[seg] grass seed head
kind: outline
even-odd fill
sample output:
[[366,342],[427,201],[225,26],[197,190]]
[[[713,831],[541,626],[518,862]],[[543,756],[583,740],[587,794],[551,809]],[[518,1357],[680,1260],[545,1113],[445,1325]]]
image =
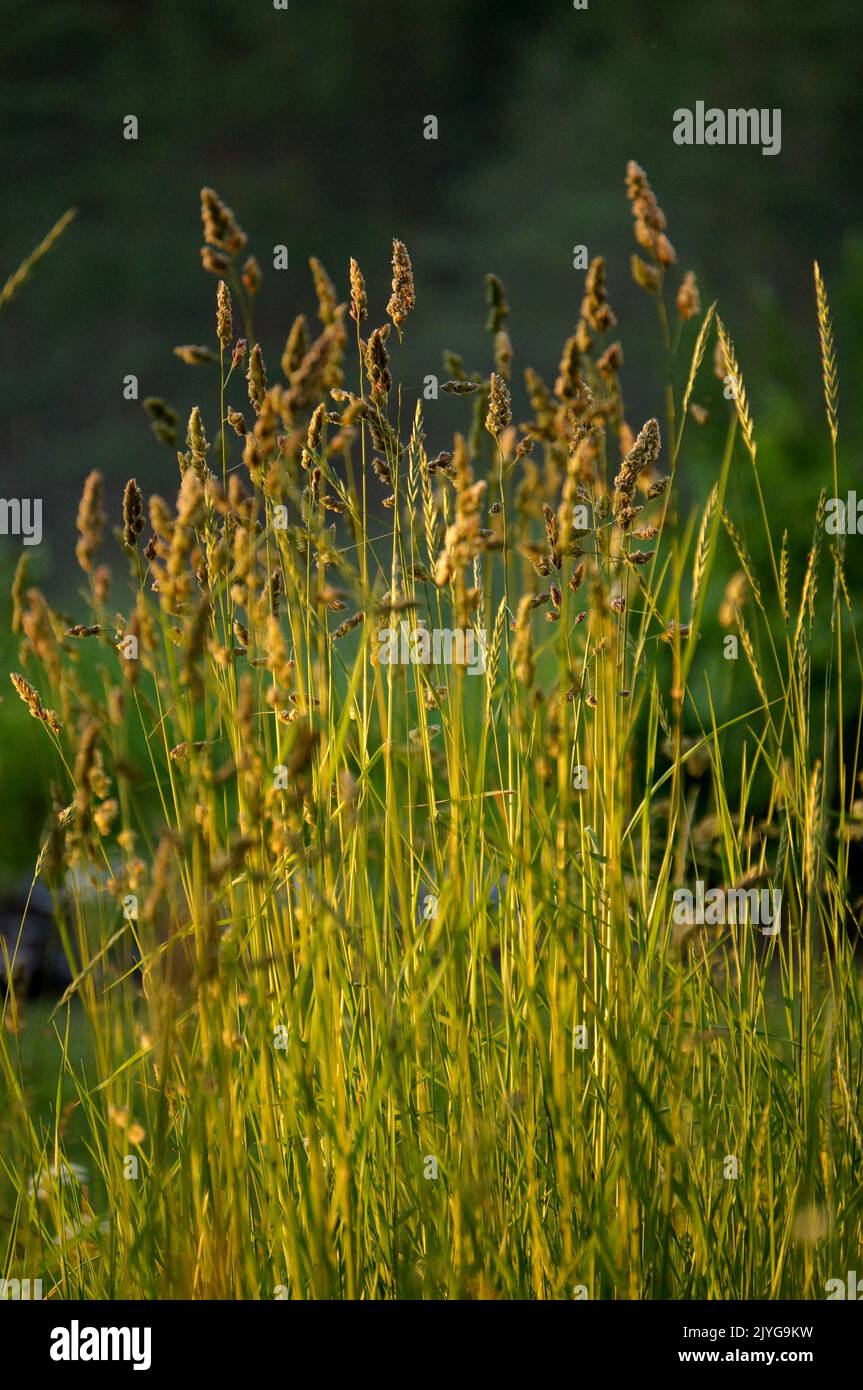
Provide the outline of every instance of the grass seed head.
[[363,275],[356,260],[351,257],[349,274],[350,284],[350,316],[358,326],[368,317],[368,299]]
[[221,347],[226,348],[230,345],[233,335],[233,321],[231,297],[227,284],[221,279],[217,291],[217,337]]
[[137,538],[145,527],[143,496],[135,478],[130,478],[124,488],[123,503],[124,543],[129,549],[133,549],[137,542]]
[[692,271],[687,271],[677,293],[676,305],[680,318],[685,321],[700,314],[701,306],[700,296],[696,277]]
[[105,519],[103,507],[103,475],[97,470],[92,470],[86,479],[77,515],[77,528],[80,534],[76,549],[76,554],[81,567],[87,574],[91,571],[94,557],[101,543]]
[[201,212],[205,241],[212,247],[232,255],[243,249],[247,243],[247,237],[237,222],[232,210],[226,206],[215,191],[207,186],[201,190]]
[[512,417],[510,393],[505,381],[497,372],[491,372],[488,409],[485,422],[485,428],[498,442],[501,435],[511,422]]
[[409,312],[415,307],[415,288],[411,260],[404,242],[394,239],[393,244],[392,267],[393,272],[391,297],[388,303],[387,311],[400,334]]

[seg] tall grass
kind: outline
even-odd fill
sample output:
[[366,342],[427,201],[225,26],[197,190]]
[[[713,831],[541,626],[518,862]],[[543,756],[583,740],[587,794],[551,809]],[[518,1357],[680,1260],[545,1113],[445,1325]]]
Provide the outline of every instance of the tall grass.
[[[0,1133],[1,1274],[42,1279],[51,1298],[346,1298],[820,1298],[861,1247],[861,998],[847,853],[863,822],[857,786],[861,672],[842,538],[826,535],[822,497],[804,563],[781,540],[787,498],[762,495],[754,418],[729,332],[688,275],[672,301],[673,248],[644,172],[631,164],[627,181],[640,251],[632,270],[659,312],[666,392],[662,416],[633,431],[625,415],[602,260],[590,266],[582,312],[553,388],[528,371],[529,420],[511,421],[512,347],[504,288],[489,276],[490,370],[471,373],[450,355],[443,390],[470,397],[451,452],[429,458],[422,408],[399,381],[400,344],[417,310],[408,253],[395,242],[390,324],[373,330],[360,269],[352,263],[348,305],[314,261],[320,332],[297,319],[276,373],[253,336],[260,272],[232,212],[204,190],[205,266],[220,278],[214,343],[177,349],[207,380],[188,427],[177,506],[144,498],[131,480],[120,535],[132,588],[115,587],[99,559],[105,521],[99,475],[88,478],[77,522],[85,591],[72,628],[17,574],[14,623],[22,641],[22,698],[57,749],[53,813],[34,870],[52,889],[74,981],[52,1012],[53,1104],[34,1102],[23,981],[3,1002]],[[711,363],[730,395],[726,438],[704,506],[685,516],[678,482]],[[697,883],[782,890],[781,931],[766,937],[752,921],[701,926],[673,896]],[[381,631],[424,624],[483,636],[485,667],[382,662]],[[723,713],[700,634],[720,597],[720,622],[738,644],[736,708]],[[826,290],[815,274],[834,490],[840,487],[835,362]],[[829,630],[830,654],[822,708],[812,700],[812,634]],[[729,514],[731,471],[748,470],[747,516]],[[163,401],[147,402],[156,431],[174,445],[177,419]],[[758,574],[747,543],[754,517],[771,563]]]

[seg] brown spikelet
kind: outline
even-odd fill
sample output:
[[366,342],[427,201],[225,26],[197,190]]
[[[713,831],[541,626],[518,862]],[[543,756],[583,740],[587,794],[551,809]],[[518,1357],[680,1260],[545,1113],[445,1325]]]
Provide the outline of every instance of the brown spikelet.
[[601,334],[614,326],[617,321],[615,316],[607,302],[605,283],[605,260],[600,255],[592,260],[586,276],[585,287],[585,295],[582,302],[581,315],[588,325],[596,332]]
[[130,549],[134,548],[145,523],[142,493],[135,478],[130,478],[124,488],[123,502],[124,544]]
[[228,347],[233,337],[233,322],[231,297],[228,287],[224,281],[220,280],[217,291],[217,337],[220,344],[223,349]]
[[512,419],[512,415],[509,390],[503,378],[497,372],[492,372],[490,379],[489,402],[485,425],[486,430],[497,440],[510,423]]
[[308,350],[307,322],[305,316],[300,313],[294,321],[288,336],[281,360],[281,365],[284,376],[289,380],[293,374],[300,366]]
[[301,460],[304,467],[309,470],[314,464],[314,456],[320,449],[324,422],[326,417],[325,406],[321,403],[316,407],[310,419],[307,433],[306,444]]
[[676,305],[680,318],[685,321],[699,314],[701,308],[701,304],[697,281],[693,272],[689,270],[684,277],[677,294]]
[[583,562],[578,564],[569,581],[569,587],[573,593],[577,592],[583,580],[585,567]]
[[76,555],[81,568],[87,573],[91,572],[93,559],[101,541],[105,518],[102,506],[103,488],[103,475],[97,470],[92,470],[85,481],[77,517],[77,528],[80,534],[76,549]]
[[205,245],[201,250],[202,267],[208,272],[221,277],[228,271],[230,262],[225,254]]
[[174,346],[174,354],[182,361],[188,365],[199,365],[217,360],[216,356],[210,349],[205,346],[189,344]]
[[400,334],[408,314],[415,306],[415,289],[411,261],[406,247],[403,242],[394,239],[393,244],[392,267],[393,272],[392,285],[392,294],[387,307],[387,311]]
[[364,611],[360,611],[344,622],[331,633],[331,641],[335,642],[349,633],[364,621],[365,617]]
[[264,400],[267,384],[267,377],[260,345],[256,343],[249,354],[249,361],[247,371],[247,379],[249,399],[255,411],[259,413]]
[[366,347],[365,356],[366,371],[370,386],[372,398],[380,405],[384,402],[392,386],[392,379],[389,367],[389,359],[385,345],[383,329],[376,329],[372,334]]
[[26,705],[31,716],[39,720],[45,720],[45,708],[37,690],[20,674],[14,672],[10,674],[10,679],[20,698]]
[[580,370],[580,352],[577,336],[572,336],[565,342],[554,388],[554,393],[560,401],[578,401],[583,393],[584,385]]
[[619,472],[614,481],[615,492],[614,509],[619,521],[621,512],[628,512],[631,508],[639,476],[653,468],[659,455],[661,447],[661,438],[659,424],[655,418],[650,418],[642,428],[634,444],[623,460]]
[[352,257],[350,261],[349,277],[350,281],[350,316],[358,326],[367,318],[368,310],[368,302],[364,279],[357,261]]
[[[186,462],[192,466],[199,477],[203,480],[206,464],[206,455],[209,447],[199,407],[195,406],[191,411],[187,429],[187,436],[186,441],[189,452]],[[181,468],[185,467],[181,460]]]
[[46,708],[44,716],[44,721],[46,724],[55,735],[59,735],[62,731],[63,726],[54,710]]
[[666,219],[658,203],[645,172],[635,161],[630,160],[627,166],[626,187],[635,221],[635,237],[640,246],[647,250],[663,268],[675,263],[676,255],[673,247],[665,234]]
[[241,276],[242,282],[248,294],[252,297],[256,295],[260,289],[262,282],[262,271],[259,263],[254,256],[249,256],[243,266]]
[[612,378],[619,373],[623,365],[623,357],[622,346],[618,341],[610,344],[603,354],[597,359],[596,366],[600,374],[606,377]]
[[204,231],[204,239],[211,246],[232,255],[243,249],[247,242],[247,237],[240,227],[231,209],[227,207],[214,190],[205,186],[201,191],[201,213]]
[[309,264],[312,271],[314,286],[318,302],[318,311],[321,322],[325,328],[331,326],[335,322],[337,303],[337,298],[335,288],[331,279],[322,262],[314,256],[309,259]]
[[448,394],[459,395],[463,395],[474,394],[482,389],[480,383],[474,381],[454,379],[441,384],[440,390]]

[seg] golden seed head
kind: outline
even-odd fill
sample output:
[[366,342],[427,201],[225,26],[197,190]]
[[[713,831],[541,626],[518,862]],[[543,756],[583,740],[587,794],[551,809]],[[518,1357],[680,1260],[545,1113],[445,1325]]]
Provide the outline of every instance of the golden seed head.
[[586,275],[585,292],[581,308],[581,314],[586,323],[597,333],[604,333],[615,325],[617,321],[615,316],[607,302],[606,291],[605,262],[603,257],[599,256],[592,261]]
[[676,302],[676,306],[681,319],[685,321],[699,314],[701,309],[700,295],[696,278],[693,272],[689,271],[685,276],[678,291]]
[[92,470],[85,481],[77,517],[77,527],[80,537],[76,547],[76,554],[82,569],[88,574],[91,570],[94,556],[101,542],[105,516],[102,506],[103,488],[103,475],[97,470]]
[[264,400],[267,383],[267,377],[260,345],[256,343],[249,354],[249,362],[247,372],[247,379],[249,398],[256,412],[259,413]]
[[624,511],[628,516],[638,480],[643,473],[653,468],[659,455],[661,447],[661,438],[659,424],[655,418],[651,418],[643,426],[634,444],[623,460],[619,472],[614,481],[615,491],[615,511],[617,515]]
[[351,257],[349,274],[351,292],[350,317],[359,325],[367,318],[368,308],[368,302],[364,278],[356,260]]
[[305,316],[301,314],[295,319],[289,334],[281,360],[282,372],[288,381],[296,370],[297,371],[304,359],[308,350],[307,325]]
[[206,187],[201,190],[201,212],[205,241],[222,251],[233,254],[243,249],[247,242],[247,237],[240,227],[231,209],[227,207],[213,189]]
[[577,337],[573,336],[565,342],[559,368],[559,373],[554,387],[555,395],[562,401],[576,401],[582,393],[583,383],[579,366],[580,358]]
[[315,291],[318,301],[320,319],[324,327],[330,327],[336,319],[337,299],[335,288],[331,279],[322,262],[315,257],[310,257],[309,264],[312,271]]
[[622,348],[620,342],[613,342],[606,350],[597,361],[596,366],[601,375],[611,378],[619,372],[623,364],[623,357]]
[[392,285],[392,294],[387,307],[387,311],[400,333],[409,312],[415,307],[415,292],[412,266],[407,249],[401,241],[394,239],[393,244],[392,267],[393,272]]
[[10,674],[10,679],[20,698],[27,706],[31,716],[40,720],[45,720],[45,708],[37,691],[21,674],[14,672]]
[[230,293],[227,284],[221,279],[217,291],[217,337],[220,344],[223,349],[230,345],[233,335],[233,327],[232,304]]
[[318,452],[320,448],[326,412],[324,404],[320,403],[314,411],[310,419],[307,433],[306,446],[302,458],[303,466],[308,469],[312,467],[314,462],[313,456]]
[[676,252],[665,234],[666,220],[648,180],[646,173],[635,161],[629,161],[627,168],[626,186],[635,222],[634,230],[637,243],[652,254],[659,264],[665,267],[676,262]]
[[670,475],[656,479],[649,487],[647,494],[648,500],[652,500],[663,495],[667,489],[670,479]]
[[199,476],[203,476],[206,454],[209,447],[199,406],[195,406],[190,415],[187,430],[187,446],[191,454],[192,464]]
[[58,736],[62,731],[63,726],[56,713],[53,709],[45,709],[44,714],[44,721],[53,733]]
[[503,378],[497,372],[492,372],[490,378],[489,405],[484,428],[498,440],[500,436],[510,423],[512,419],[511,403],[509,390]]
[[367,374],[373,399],[379,403],[384,401],[392,386],[392,379],[389,367],[389,359],[385,344],[385,331],[379,328],[372,333],[365,350],[365,361]]

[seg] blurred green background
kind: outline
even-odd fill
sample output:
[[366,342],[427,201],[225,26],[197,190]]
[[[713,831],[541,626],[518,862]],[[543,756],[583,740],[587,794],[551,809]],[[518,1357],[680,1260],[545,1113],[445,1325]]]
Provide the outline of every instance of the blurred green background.
[[[257,328],[274,370],[295,313],[315,308],[307,257],[318,254],[344,294],[350,255],[363,266],[377,322],[389,295],[391,237],[404,239],[414,261],[419,305],[408,326],[404,375],[408,384],[441,369],[441,349],[460,351],[470,369],[489,367],[483,276],[493,270],[508,288],[516,384],[527,364],[554,381],[562,343],[577,321],[584,277],[571,267],[574,244],[607,257],[608,287],[624,349],[623,389],[633,427],[662,409],[662,366],[653,306],[630,281],[631,220],[622,185],[627,158],[644,164],[667,216],[680,267],[696,271],[705,305],[715,298],[735,342],[751,398],[769,497],[777,502],[776,545],[789,527],[797,582],[810,541],[815,500],[829,478],[811,264],[818,257],[831,295],[839,353],[842,464],[846,486],[861,485],[858,383],[863,365],[863,229],[860,170],[862,10],[858,0],[731,0],[724,4],[593,1],[580,12],[567,0],[376,0],[292,0],[286,13],[267,0],[52,0],[1,0],[0,147],[5,197],[0,232],[0,281],[10,274],[68,205],[80,210],[72,227],[0,319],[1,495],[44,498],[45,543],[31,551],[31,573],[76,619],[75,514],[83,476],[95,466],[105,473],[116,516],[125,479],[134,473],[145,490],[173,494],[177,461],[154,437],[139,403],[123,401],[123,376],[135,373],[142,396],[164,396],[184,418],[210,385],[172,354],[173,345],[213,340],[215,279],[200,269],[199,188],[210,183],[234,209],[265,272]],[[45,741],[4,695],[0,711],[0,880],[20,875],[31,862],[44,808]],[[679,147],[672,142],[672,112],[701,100],[722,107],[781,107],[783,148],[776,158],[747,147]],[[702,500],[717,466],[726,420],[718,381],[695,395],[712,410],[711,424],[691,432],[683,460],[684,501]],[[425,407],[429,444],[441,448],[465,406],[443,401]],[[0,580],[5,598],[20,542],[0,537]],[[728,504],[745,521],[746,476],[736,468]],[[16,665],[3,607],[2,669]],[[272,270],[272,247],[289,246],[290,270]],[[439,120],[439,140],[423,139],[423,119],[433,113]],[[123,140],[123,118],[138,117],[139,140]],[[848,577],[859,590],[859,566],[851,549]],[[764,558],[755,528],[751,548]]]

